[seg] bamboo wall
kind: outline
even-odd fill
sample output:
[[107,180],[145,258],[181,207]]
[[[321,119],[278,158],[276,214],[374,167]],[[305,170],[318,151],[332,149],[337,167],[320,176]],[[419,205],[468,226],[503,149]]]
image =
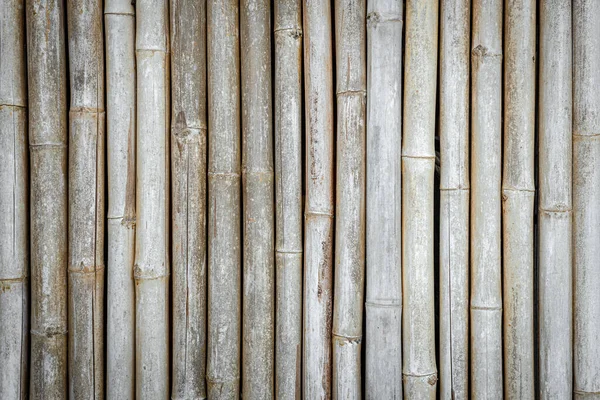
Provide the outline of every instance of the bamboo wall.
[[0,400],[25,399],[396,399],[600,399],[600,0],[15,0],[0,0]]

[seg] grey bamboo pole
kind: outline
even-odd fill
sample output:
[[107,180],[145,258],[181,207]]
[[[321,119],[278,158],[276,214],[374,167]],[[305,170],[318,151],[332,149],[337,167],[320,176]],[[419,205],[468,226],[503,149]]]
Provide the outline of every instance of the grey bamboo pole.
[[274,115],[275,151],[276,257],[275,366],[275,394],[278,399],[301,399],[302,305],[302,253],[303,249],[302,224],[302,120],[302,9],[301,0],[276,0],[274,6],[274,69]]
[[0,74],[0,251],[0,358],[2,366],[0,370],[0,399],[28,399],[29,372],[28,368],[29,322],[29,189],[27,119],[27,80],[25,48],[25,0],[0,0]]
[[209,204],[208,227],[208,330],[207,393],[209,399],[231,399],[239,397],[241,316],[241,198],[240,175],[241,171],[240,114],[239,12],[238,0],[209,0],[207,8],[207,57],[209,141],[208,146],[208,200]]
[[574,303],[574,392],[576,399],[600,399],[600,342],[597,337],[600,330],[600,170],[600,93],[597,89],[600,83],[600,2],[589,0],[578,0],[573,2],[573,139],[573,211]]
[[440,310],[439,315],[440,343],[440,398],[445,400],[454,399],[467,399],[469,395],[469,212],[470,186],[469,149],[470,141],[469,128],[470,18],[471,4],[470,0],[441,0],[440,35],[440,103],[439,126],[441,167],[440,190],[440,267]]
[[405,49],[403,134],[402,153],[402,251],[403,299],[403,330],[402,334],[404,395],[409,399],[436,399],[437,375],[435,355],[434,278],[434,221],[435,118],[438,41],[438,0],[409,0],[406,4],[406,24]]
[[68,228],[67,205],[67,97],[66,64],[63,2],[58,0],[27,0],[27,35],[30,165],[30,182],[31,310],[30,399],[67,398],[67,232]]
[[402,47],[403,3],[397,0],[367,0],[367,91],[366,172],[366,291],[365,374],[365,394],[367,399],[402,399],[402,357],[401,326],[402,311],[401,228],[401,194],[402,88]]
[[135,290],[134,277],[136,176],[135,171],[136,98],[135,53],[135,10],[130,0],[105,0],[106,84],[107,158],[108,209],[107,218],[108,244],[106,305],[107,321],[106,346],[106,399],[127,399],[131,400],[135,398]]
[[571,0],[545,1],[540,3],[540,29],[539,114],[539,243],[538,247],[539,271],[539,391],[541,399],[564,399],[572,396],[572,257],[572,65]]
[[337,165],[336,188],[337,216],[336,220],[334,312],[332,333],[333,347],[333,361],[332,384],[334,399],[361,399],[361,363],[364,279],[365,239],[366,167],[365,163],[366,149],[365,137],[366,119],[366,0],[335,0],[336,60],[337,134]]
[[169,397],[169,295],[168,287],[169,273],[169,94],[169,59],[168,0],[141,0],[136,3],[137,126],[136,210],[137,214],[134,276],[136,281],[136,393],[138,399]]
[[206,90],[206,1],[171,0],[171,69],[172,73],[171,156],[172,177],[173,293],[172,303],[173,311],[173,334],[172,399],[206,399],[206,320],[207,316],[206,247],[206,149],[207,141]]
[[535,378],[534,373],[534,234],[533,225],[535,193],[535,93],[536,71],[535,67],[536,37],[536,0],[509,0],[506,4],[504,82],[504,161],[502,186],[503,204],[503,261],[504,295],[503,299],[504,313],[504,397],[508,399],[533,399],[535,394],[534,387]]
[[331,399],[332,325],[333,301],[333,268],[334,166],[334,107],[332,29],[331,3],[327,1],[315,0],[304,0],[303,15],[304,46],[306,149],[305,179],[306,183],[304,263],[303,357],[302,364],[304,397],[312,399]]

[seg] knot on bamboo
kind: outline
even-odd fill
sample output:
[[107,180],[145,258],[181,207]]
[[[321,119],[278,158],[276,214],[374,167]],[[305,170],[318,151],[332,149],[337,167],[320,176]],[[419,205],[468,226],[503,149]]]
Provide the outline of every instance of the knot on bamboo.
[[485,46],[479,45],[472,50],[472,55],[476,60],[480,60],[484,61],[487,59],[502,59],[502,54],[496,53],[489,53],[488,50]]

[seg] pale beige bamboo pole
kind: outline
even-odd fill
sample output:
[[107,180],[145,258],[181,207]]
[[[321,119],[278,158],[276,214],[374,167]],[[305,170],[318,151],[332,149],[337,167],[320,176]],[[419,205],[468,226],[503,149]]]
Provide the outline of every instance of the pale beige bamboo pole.
[[600,399],[600,342],[597,337],[600,330],[600,160],[600,57],[600,2],[592,0],[578,0],[573,2],[573,161],[573,211],[574,303],[574,391],[575,399]]
[[471,4],[470,0],[441,0],[440,32],[440,102],[439,126],[441,166],[440,191],[440,267],[440,310],[439,315],[440,343],[440,398],[445,400],[454,399],[467,399],[469,395],[469,213],[470,180],[469,155],[470,135],[469,126],[470,18]]
[[275,394],[278,399],[301,399],[302,304],[302,253],[303,249],[302,224],[302,120],[302,0],[276,0],[274,6],[274,116],[275,152],[276,255],[275,372]]
[[208,328],[207,393],[209,399],[233,399],[239,397],[241,320],[241,189],[240,184],[241,162],[240,123],[239,5],[238,0],[208,0],[207,11],[207,65],[209,137],[208,146],[208,200],[209,204],[208,227]]
[[508,0],[506,4],[504,78],[504,161],[502,187],[503,203],[503,262],[504,293],[503,300],[504,310],[503,321],[504,343],[504,397],[508,399],[534,399],[534,371],[534,232],[533,228],[535,184],[535,92],[536,70],[535,66],[536,38],[536,0]]
[[402,85],[402,43],[403,9],[402,2],[395,0],[367,0],[367,72],[366,191],[366,284],[365,381],[365,395],[367,399],[402,399],[402,353],[401,330],[402,303],[401,248],[401,197]]
[[135,157],[136,112],[135,39],[135,10],[130,0],[106,0],[105,5],[106,80],[107,162],[107,190],[108,202],[107,225],[108,232],[107,243],[108,250],[106,303],[107,322],[106,345],[106,399],[135,399],[135,287],[133,274],[135,245],[135,198],[136,194]]
[[0,200],[0,399],[27,399],[28,395],[29,372],[28,368],[29,328],[29,189],[27,119],[27,69],[25,50],[25,0],[0,0]]
[[404,396],[409,399],[436,399],[437,373],[435,355],[434,275],[434,221],[435,118],[437,75],[438,35],[438,0],[409,0],[406,4],[406,24],[404,66],[404,98],[402,158],[402,260],[403,292],[403,329],[402,333]]
[[304,44],[306,150],[305,177],[306,182],[304,264],[303,357],[302,363],[303,373],[303,396],[308,399],[327,399],[331,397],[332,328],[333,296],[333,255],[334,179],[334,108],[332,28],[331,5],[329,1],[313,0],[303,0],[303,29],[305,37]]
[[207,304],[206,271],[206,146],[207,142],[206,87],[206,0],[170,0],[171,31],[172,111],[171,115],[172,205],[173,296],[172,300],[173,314],[172,330],[173,334],[172,399],[206,399],[206,332]]
[[67,205],[67,93],[64,18],[64,2],[57,0],[27,0],[27,35],[30,165],[30,185],[31,305],[30,399],[67,398],[67,232],[68,228]]
[[539,231],[538,253],[539,267],[539,304],[538,309],[539,331],[539,391],[541,399],[564,399],[572,397],[572,258],[572,79],[572,18],[570,0],[540,2],[540,47],[539,94],[539,201],[538,205]]
[[169,240],[169,94],[169,21],[167,0],[141,0],[136,3],[137,123],[136,213],[138,217],[136,225],[136,241],[134,275],[136,282],[136,394],[137,399],[156,398],[165,399],[169,397]]

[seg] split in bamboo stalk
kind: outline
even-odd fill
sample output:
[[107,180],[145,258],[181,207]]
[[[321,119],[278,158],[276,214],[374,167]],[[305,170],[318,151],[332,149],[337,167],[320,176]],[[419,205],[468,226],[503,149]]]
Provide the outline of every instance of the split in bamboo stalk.
[[208,240],[208,323],[207,393],[209,399],[239,398],[241,315],[241,198],[240,177],[241,169],[240,154],[240,89],[239,38],[239,5],[237,0],[209,0],[207,7],[207,55],[209,143],[208,182],[209,207]]
[[409,0],[406,4],[406,20],[404,88],[404,131],[402,147],[402,170],[404,174],[402,181],[402,270],[404,291],[403,296],[403,330],[402,334],[404,395],[410,399],[436,399],[437,376],[435,353],[434,278],[434,221],[435,118],[436,96],[438,21],[438,0]]
[[27,68],[25,52],[25,0],[0,0],[0,200],[0,391],[0,399],[28,399],[29,372],[28,368],[29,326],[29,193],[27,118]]
[[572,39],[571,0],[550,1],[540,2],[540,36],[539,141],[539,253],[539,390],[541,399],[563,399],[572,397],[572,247]]
[[276,248],[276,287],[275,378],[276,398],[283,399],[301,399],[302,298],[302,138],[302,41],[301,0],[276,0],[274,7],[274,40],[275,44],[274,103],[275,160]]
[[367,110],[366,155],[367,159],[366,206],[366,281],[365,392],[367,399],[402,399],[402,353],[401,330],[402,306],[401,233],[401,182],[402,54],[402,24],[403,10],[402,3],[396,0],[367,0],[367,91]]
[[169,94],[169,60],[168,5],[167,0],[140,0],[136,5],[137,112],[137,161],[136,175],[137,215],[134,277],[136,281],[136,397],[141,398],[169,398],[169,299],[168,288],[169,266]]
[[445,400],[456,399],[467,399],[469,395],[469,209],[470,183],[469,152],[469,76],[470,46],[470,0],[443,0],[441,4],[440,33],[440,150],[441,164],[440,195],[440,254],[440,311],[439,315],[440,337],[440,398]]

